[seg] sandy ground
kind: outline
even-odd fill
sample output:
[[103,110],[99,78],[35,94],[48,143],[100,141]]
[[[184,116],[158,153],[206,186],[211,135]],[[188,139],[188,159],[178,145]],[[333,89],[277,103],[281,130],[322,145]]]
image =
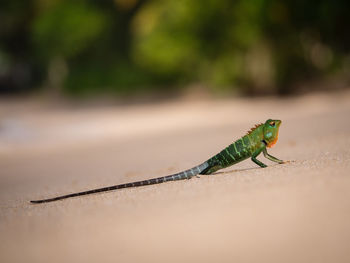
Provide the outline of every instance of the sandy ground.
[[[0,262],[237,262],[350,262],[350,91],[328,94],[317,94],[285,99],[266,98],[254,99],[230,99],[218,101],[186,101],[144,106],[91,108],[57,107],[41,103],[0,101]],[[210,176],[138,188],[110,192],[39,205],[32,205],[27,201],[110,185],[162,176],[195,166],[208,158],[242,135],[256,123],[264,122],[268,117],[283,119],[279,142],[268,152],[282,159],[295,161],[282,165],[273,164],[262,156],[258,158],[271,166],[262,170],[249,160]]]

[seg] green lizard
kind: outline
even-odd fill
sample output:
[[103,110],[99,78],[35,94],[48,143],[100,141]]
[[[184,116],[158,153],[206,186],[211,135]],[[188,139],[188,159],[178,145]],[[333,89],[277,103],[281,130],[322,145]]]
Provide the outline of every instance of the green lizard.
[[253,162],[263,168],[268,166],[255,158],[262,152],[267,159],[281,164],[283,161],[276,158],[267,153],[267,147],[272,147],[277,142],[279,129],[281,122],[280,120],[275,120],[269,119],[263,124],[255,125],[246,135],[234,142],[217,154],[203,163],[195,167],[176,174],[166,176],[152,179],[117,185],[82,192],[65,195],[47,199],[31,201],[33,203],[42,203],[60,200],[72,197],[96,193],[125,188],[142,186],[155,184],[178,180],[189,179],[200,174],[207,175],[211,174],[217,171],[242,161],[250,157]]

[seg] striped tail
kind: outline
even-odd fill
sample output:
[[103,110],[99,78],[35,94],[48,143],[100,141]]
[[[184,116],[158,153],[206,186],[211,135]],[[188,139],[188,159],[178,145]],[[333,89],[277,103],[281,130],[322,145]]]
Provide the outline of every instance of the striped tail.
[[38,204],[39,203],[43,203],[56,201],[73,197],[92,194],[97,193],[120,189],[126,188],[143,186],[162,183],[170,181],[174,181],[186,179],[190,179],[206,170],[210,165],[206,162],[205,162],[191,169],[175,174],[157,178],[129,183],[117,185],[101,188],[80,192],[56,197],[47,199],[29,201],[32,203]]

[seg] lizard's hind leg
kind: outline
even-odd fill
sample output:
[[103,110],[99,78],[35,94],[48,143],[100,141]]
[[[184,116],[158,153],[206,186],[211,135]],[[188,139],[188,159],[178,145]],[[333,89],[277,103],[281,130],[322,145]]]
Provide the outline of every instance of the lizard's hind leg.
[[222,168],[222,167],[218,165],[214,165],[216,166],[209,167],[201,172],[200,174],[203,175],[209,175],[213,173]]

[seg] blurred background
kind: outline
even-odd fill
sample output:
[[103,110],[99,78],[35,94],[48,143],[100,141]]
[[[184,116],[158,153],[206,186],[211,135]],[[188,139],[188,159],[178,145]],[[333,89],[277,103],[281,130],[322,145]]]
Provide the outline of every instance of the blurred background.
[[[248,262],[271,263],[350,262],[350,121],[350,0],[245,0],[4,0],[0,5],[0,262],[76,262],[153,262]],[[200,164],[246,133],[249,128],[270,118],[283,120],[278,143],[269,153],[279,158],[292,161],[283,165],[277,165],[259,156],[270,168],[260,169],[250,159],[211,176],[144,187],[127,189],[35,206],[28,201],[172,174]]]
[[207,92],[214,95],[240,94],[247,95],[276,94],[289,94],[304,90],[307,82],[307,89],[324,89],[330,79],[332,88],[348,86],[350,73],[349,1],[343,0],[328,1],[274,0],[235,1],[227,0],[88,0],[12,0],[2,1],[0,12],[0,95],[44,93],[54,96],[89,97],[108,95],[119,97],[132,96],[173,96],[191,90]]

